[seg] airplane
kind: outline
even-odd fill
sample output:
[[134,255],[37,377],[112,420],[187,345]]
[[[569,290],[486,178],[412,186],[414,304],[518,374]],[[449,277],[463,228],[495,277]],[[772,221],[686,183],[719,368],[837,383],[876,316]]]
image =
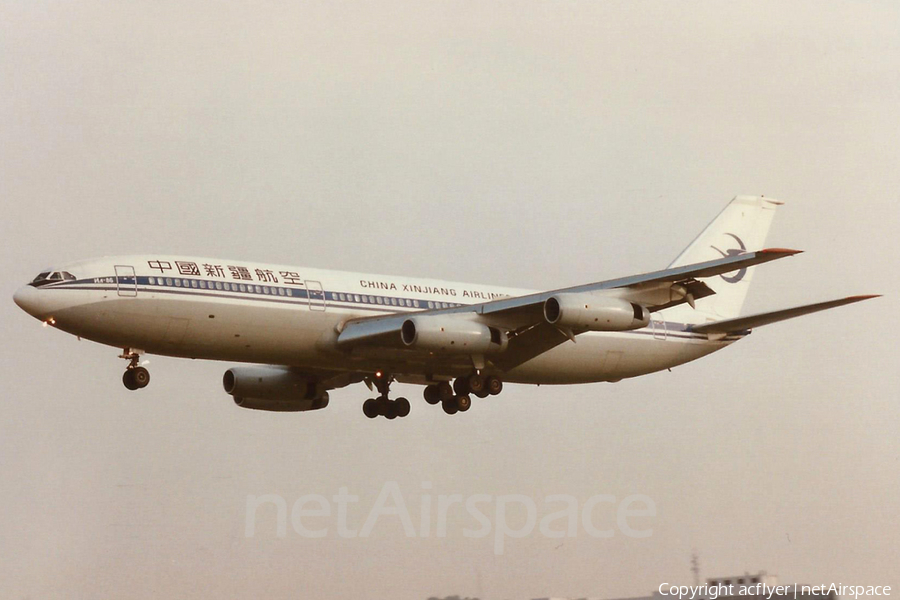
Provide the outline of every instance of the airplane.
[[754,266],[798,254],[798,250],[763,247],[774,215],[783,202],[762,196],[737,196],[665,270],[547,291],[539,291],[407,277],[344,272],[239,261],[150,254],[84,260],[46,269],[13,295],[17,305],[47,326],[123,350],[120,357],[128,362],[122,381],[130,391],[147,387],[151,376],[141,362],[143,354],[247,363],[227,369],[222,386],[239,407],[268,411],[297,412],[326,408],[331,390],[362,382],[378,392],[361,405],[366,417],[407,417],[411,405],[405,397],[390,399],[391,382],[424,385],[424,400],[452,415],[470,410],[472,399],[500,394],[505,383],[549,385],[613,382],[667,369],[704,357],[748,336],[757,327],[878,296],[861,295],[746,316],[740,314],[751,280]]

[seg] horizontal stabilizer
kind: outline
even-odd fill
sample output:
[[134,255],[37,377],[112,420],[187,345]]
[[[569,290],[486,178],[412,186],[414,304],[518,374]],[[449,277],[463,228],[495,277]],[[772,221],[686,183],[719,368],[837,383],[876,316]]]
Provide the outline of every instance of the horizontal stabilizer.
[[840,306],[878,297],[880,295],[858,295],[835,300],[759,314],[697,325],[690,328],[693,332],[710,334],[710,336],[723,335],[769,324]]

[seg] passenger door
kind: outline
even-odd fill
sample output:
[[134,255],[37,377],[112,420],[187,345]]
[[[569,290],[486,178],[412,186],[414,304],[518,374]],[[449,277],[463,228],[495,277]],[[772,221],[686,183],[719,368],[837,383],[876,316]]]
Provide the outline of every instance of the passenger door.
[[115,265],[117,292],[118,296],[127,297],[137,297],[137,282],[134,267],[127,265]]
[[654,338],[664,340],[667,336],[667,328],[665,320],[660,316],[656,314],[652,314],[651,321],[653,336]]
[[309,305],[309,309],[315,311],[325,311],[326,307],[325,294],[321,282],[310,280],[306,280],[305,283],[307,291]]

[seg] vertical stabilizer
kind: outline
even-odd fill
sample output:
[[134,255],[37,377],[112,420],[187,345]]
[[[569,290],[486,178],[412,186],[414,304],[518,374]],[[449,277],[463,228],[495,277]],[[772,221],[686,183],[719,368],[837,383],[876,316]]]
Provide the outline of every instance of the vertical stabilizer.
[[[784,202],[760,196],[736,196],[724,209],[703,231],[671,264],[669,268],[698,263],[757,250],[763,249],[772,220],[777,209]],[[739,316],[751,281],[754,270],[747,268],[703,280],[716,294],[698,301],[695,311],[686,306],[676,307],[666,313],[667,317],[694,323]]]

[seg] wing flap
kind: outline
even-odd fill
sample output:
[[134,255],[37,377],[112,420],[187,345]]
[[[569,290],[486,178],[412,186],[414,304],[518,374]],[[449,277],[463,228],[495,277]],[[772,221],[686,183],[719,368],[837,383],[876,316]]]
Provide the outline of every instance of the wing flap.
[[693,326],[691,330],[698,333],[705,333],[711,336],[719,336],[790,319],[808,314],[833,308],[877,297],[880,295],[858,295],[829,301],[780,310]]

